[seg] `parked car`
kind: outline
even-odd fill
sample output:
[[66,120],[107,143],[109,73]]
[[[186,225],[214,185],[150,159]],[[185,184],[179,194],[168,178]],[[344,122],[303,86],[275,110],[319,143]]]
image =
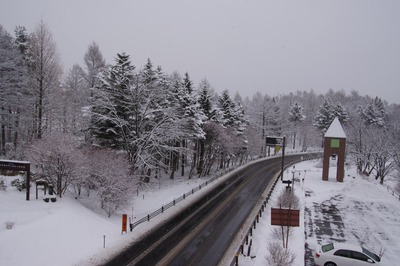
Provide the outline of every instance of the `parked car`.
[[379,265],[381,260],[379,256],[363,247],[359,246],[346,244],[342,243],[330,243],[319,247],[314,256],[315,264],[319,266],[342,266],[375,265]]

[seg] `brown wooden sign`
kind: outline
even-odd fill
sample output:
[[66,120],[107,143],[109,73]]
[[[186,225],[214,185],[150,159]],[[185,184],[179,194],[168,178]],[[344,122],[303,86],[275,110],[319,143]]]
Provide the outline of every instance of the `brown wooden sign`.
[[122,232],[121,234],[125,233],[123,232],[127,233],[127,214],[122,214]]
[[300,221],[300,210],[289,209],[275,208],[271,208],[271,225],[286,226],[299,227]]

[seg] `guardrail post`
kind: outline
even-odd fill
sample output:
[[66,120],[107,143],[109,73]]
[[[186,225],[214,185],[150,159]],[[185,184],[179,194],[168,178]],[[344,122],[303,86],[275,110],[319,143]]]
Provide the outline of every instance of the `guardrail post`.
[[247,256],[249,257],[251,252],[252,240],[251,238],[250,243],[248,247],[248,249]]
[[246,245],[248,245],[248,240],[249,238],[247,234],[245,240]]

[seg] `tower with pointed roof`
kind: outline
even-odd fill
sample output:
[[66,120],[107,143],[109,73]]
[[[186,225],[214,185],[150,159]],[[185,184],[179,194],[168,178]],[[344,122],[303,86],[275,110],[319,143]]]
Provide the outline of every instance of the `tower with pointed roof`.
[[343,182],[344,176],[345,153],[346,139],[346,135],[342,127],[338,118],[336,117],[331,124],[326,132],[324,136],[324,145],[323,166],[323,170],[322,179],[328,182],[329,176],[329,172],[330,158],[335,157],[337,161],[337,165],[336,180],[339,182]]

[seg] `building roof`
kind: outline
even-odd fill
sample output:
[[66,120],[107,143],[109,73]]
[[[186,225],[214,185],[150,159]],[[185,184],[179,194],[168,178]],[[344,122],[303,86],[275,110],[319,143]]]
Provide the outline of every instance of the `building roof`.
[[336,117],[331,124],[325,134],[324,137],[335,138],[346,138],[346,135],[342,127],[338,118]]

